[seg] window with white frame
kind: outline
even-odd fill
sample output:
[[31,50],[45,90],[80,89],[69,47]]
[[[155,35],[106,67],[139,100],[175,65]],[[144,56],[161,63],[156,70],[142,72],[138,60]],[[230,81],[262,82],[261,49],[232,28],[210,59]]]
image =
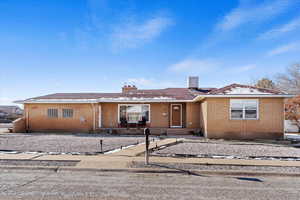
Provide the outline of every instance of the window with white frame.
[[251,119],[258,119],[258,108],[259,104],[257,99],[231,99],[230,102],[230,119],[246,119],[244,120]]
[[58,109],[51,109],[53,108],[47,110],[47,114],[49,118],[58,118]]
[[63,118],[73,118],[73,109],[63,109],[62,112]]
[[150,120],[149,115],[150,109],[150,105],[146,104],[122,104],[120,105],[119,106],[119,120],[120,122],[125,121],[128,123],[137,123],[140,121],[144,121],[149,122]]

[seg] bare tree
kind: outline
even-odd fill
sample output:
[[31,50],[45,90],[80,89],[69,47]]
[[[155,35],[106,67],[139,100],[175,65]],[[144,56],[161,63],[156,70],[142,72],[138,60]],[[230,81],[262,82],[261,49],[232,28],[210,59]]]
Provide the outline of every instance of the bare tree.
[[293,125],[297,126],[298,130],[299,133],[300,131],[300,100],[300,96],[298,96],[288,100],[285,105],[285,117],[286,119],[291,121]]
[[282,73],[277,75],[276,80],[276,87],[283,91],[284,91],[291,94],[300,94],[300,63],[296,63],[288,67],[286,73]]
[[256,82],[257,83],[253,85],[256,87],[270,89],[276,89],[275,84],[273,81],[267,78],[263,78],[259,80]]

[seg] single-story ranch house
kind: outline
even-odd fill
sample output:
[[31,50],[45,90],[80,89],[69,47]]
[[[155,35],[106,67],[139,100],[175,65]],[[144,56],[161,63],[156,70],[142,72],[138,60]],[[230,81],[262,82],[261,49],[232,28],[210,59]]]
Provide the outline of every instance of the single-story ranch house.
[[188,77],[188,88],[173,88],[146,90],[142,90],[132,85],[124,85],[121,93],[60,93],[32,98],[19,102],[24,104],[24,118],[15,122],[15,131],[42,132],[103,132],[122,133],[126,134],[131,133],[143,133],[141,127],[149,127],[153,134],[189,134],[198,132],[202,132],[206,138],[230,138],[243,139],[266,138],[273,139],[278,138],[282,138],[284,133],[284,99],[292,96],[276,90],[272,90],[237,84],[232,84],[228,86],[220,88],[204,88],[198,87],[198,77]]

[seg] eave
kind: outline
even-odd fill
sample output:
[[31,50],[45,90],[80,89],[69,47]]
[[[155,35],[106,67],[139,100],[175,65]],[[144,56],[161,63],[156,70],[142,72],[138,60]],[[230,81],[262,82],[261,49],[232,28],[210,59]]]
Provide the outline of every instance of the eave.
[[195,101],[199,101],[204,99],[205,98],[292,98],[296,96],[297,95],[285,94],[230,94],[221,94],[217,95],[199,95],[193,100]]
[[129,99],[131,98],[125,99],[92,99],[30,99],[22,101],[16,101],[13,103],[24,104],[43,104],[47,103],[56,104],[70,104],[91,103],[164,103],[162,102],[170,103],[189,102],[193,102],[200,101],[206,98],[291,98],[296,96],[297,95],[283,94],[261,94],[257,95],[253,94],[251,95],[243,94],[225,95],[221,94],[219,95],[199,95],[193,99],[189,100],[171,99],[150,99],[152,98],[146,99],[147,98],[139,99]]
[[56,104],[71,104],[90,103],[153,103],[172,102],[192,102],[195,100],[186,100],[168,99],[153,99],[155,100],[147,99],[140,100],[138,99],[132,100],[128,99],[124,100],[115,100],[109,99],[105,100],[89,99],[42,99],[38,100],[31,100],[17,101],[14,103],[25,104],[43,104],[47,103]]

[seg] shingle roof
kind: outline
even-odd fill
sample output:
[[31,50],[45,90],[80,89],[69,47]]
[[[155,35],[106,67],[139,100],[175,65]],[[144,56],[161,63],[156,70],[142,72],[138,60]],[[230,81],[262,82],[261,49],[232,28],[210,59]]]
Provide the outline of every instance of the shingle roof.
[[155,98],[157,99],[162,98],[168,98],[176,100],[193,100],[199,93],[203,94],[205,93],[200,91],[196,91],[186,88],[167,88],[165,89],[145,90],[141,90],[133,91],[126,93],[58,93],[32,98],[29,100],[46,99],[94,99],[109,98],[107,99],[116,98],[143,98],[148,99]]
[[152,90],[137,90],[128,92],[120,93],[57,93],[31,98],[24,101],[54,100],[58,100],[62,99],[67,100],[89,100],[116,101],[137,100],[141,101],[154,100],[160,101],[169,100],[193,100],[199,95],[208,95],[213,97],[215,95],[238,95],[236,94],[259,95],[263,94],[270,95],[280,95],[285,93],[275,90],[259,88],[252,86],[237,84],[232,84],[225,87],[219,88],[200,88],[196,89],[182,88],[151,89]]
[[[238,92],[240,92],[240,94],[258,94],[258,93],[263,94],[285,94],[285,93],[278,90],[272,89],[261,88],[247,85],[243,85],[234,83],[234,84],[229,85],[218,89],[212,90],[212,91],[208,93],[213,95],[218,94],[231,94],[234,92],[235,94],[239,94]],[[245,89],[247,90],[242,90]]]

